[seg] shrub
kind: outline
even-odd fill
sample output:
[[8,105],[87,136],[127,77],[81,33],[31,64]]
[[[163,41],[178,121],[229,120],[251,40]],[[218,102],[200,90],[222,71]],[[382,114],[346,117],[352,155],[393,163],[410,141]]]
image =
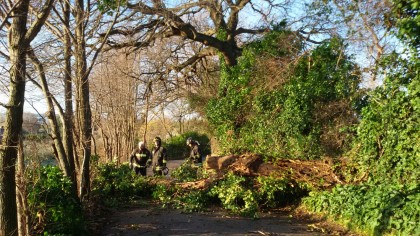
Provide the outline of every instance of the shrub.
[[168,151],[168,159],[173,160],[185,159],[185,158],[189,157],[190,149],[186,144],[186,140],[188,137],[192,137],[192,138],[200,143],[199,147],[200,149],[200,154],[204,157],[209,154],[211,153],[210,141],[208,137],[206,135],[197,133],[198,132],[187,132],[183,134],[178,136],[173,137],[166,142],[166,147]]
[[285,178],[277,178],[273,176],[260,176],[256,178],[258,189],[259,198],[262,205],[263,206],[268,208],[283,207],[290,204],[294,204],[299,203],[303,196],[307,196],[309,192],[309,188],[304,184],[298,183],[295,181]]
[[336,186],[331,192],[327,191],[321,192],[311,192],[309,197],[304,198],[303,202],[306,207],[312,211],[325,213],[338,219],[350,228],[356,228],[372,235],[396,234],[403,235],[418,235],[420,232],[420,185],[416,184],[408,185],[366,183],[359,185]]
[[32,228],[42,232],[44,235],[48,235],[52,234],[57,235],[86,235],[87,232],[81,205],[71,190],[72,186],[70,179],[64,176],[59,168],[54,166],[45,166],[38,169],[30,171],[30,176],[31,184],[28,185],[28,199],[29,209],[31,209],[32,219],[37,219]]
[[137,198],[147,198],[151,197],[153,189],[153,184],[150,183],[147,178],[135,174],[126,163],[119,166],[114,163],[98,164],[96,176],[92,182],[92,194],[103,200],[105,205],[114,206],[131,200]]
[[[368,176],[374,180],[379,182],[388,181],[402,183],[409,183],[418,181],[420,177],[419,147],[420,139],[420,98],[420,86],[418,70],[408,65],[408,68],[395,71],[393,75],[385,79],[383,86],[377,88],[370,94],[369,105],[362,110],[362,119],[357,129],[357,137],[353,145],[353,151],[349,154],[352,158],[354,163],[360,174]],[[401,61],[401,65],[408,63]]]
[[229,173],[226,178],[222,180],[215,186],[209,192],[210,196],[216,197],[220,199],[221,203],[224,208],[229,210],[236,214],[247,216],[257,217],[257,213],[259,209],[258,202],[258,197],[257,192],[252,190],[253,181],[251,181],[245,177],[241,176],[234,175],[233,173]]
[[[346,142],[349,132],[344,132],[346,127],[350,126],[357,122],[355,116],[357,103],[360,97],[358,86],[360,79],[358,69],[344,53],[345,47],[339,39],[334,39],[319,46],[309,54],[301,56],[297,63],[292,67],[277,69],[283,71],[271,74],[272,78],[265,73],[270,70],[265,64],[272,66],[289,62],[298,52],[285,48],[289,44],[279,44],[286,39],[291,39],[292,35],[286,31],[268,33],[263,39],[249,45],[245,48],[237,66],[222,69],[218,97],[208,103],[206,115],[210,123],[214,128],[223,153],[237,153],[248,152],[263,153],[276,158],[288,158],[313,159],[325,156],[337,156],[343,153],[343,148],[348,147]],[[260,71],[262,66],[266,71]],[[294,38],[293,42],[299,41]]]
[[187,160],[186,160],[177,168],[171,172],[171,177],[172,177],[178,182],[188,182],[197,180],[206,177],[202,167],[197,166],[189,161]]

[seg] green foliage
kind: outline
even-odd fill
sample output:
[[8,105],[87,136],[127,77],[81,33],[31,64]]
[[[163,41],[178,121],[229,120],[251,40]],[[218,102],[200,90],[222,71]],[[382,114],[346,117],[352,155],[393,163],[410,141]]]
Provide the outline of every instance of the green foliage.
[[301,198],[308,195],[308,186],[305,185],[286,178],[280,178],[272,176],[259,176],[256,180],[258,187],[258,192],[260,201],[261,200],[264,207],[272,208],[279,207],[283,207],[289,204],[294,204],[300,201]]
[[357,180],[368,179],[366,183],[355,185],[337,186],[330,192],[312,192],[309,197],[304,199],[304,204],[310,209],[317,212],[322,212],[340,219],[349,226],[360,229],[370,235],[382,235],[386,234],[399,235],[420,235],[420,229],[420,156],[419,152],[420,138],[420,73],[420,60],[415,51],[419,44],[418,39],[418,29],[411,24],[419,19],[412,18],[417,12],[409,12],[411,8],[419,8],[411,1],[397,1],[394,10],[400,26],[399,37],[410,44],[413,53],[410,58],[407,53],[403,58],[396,54],[391,55],[383,60],[380,65],[387,74],[382,86],[378,87],[368,94],[366,101],[367,105],[362,109],[360,123],[356,128],[357,133],[353,143],[353,149],[346,154],[351,158],[349,176]]
[[326,213],[339,219],[350,227],[357,228],[371,235],[382,235],[386,234],[405,235],[418,235],[420,231],[420,185],[416,184],[406,185],[382,184],[365,183],[360,185],[337,186],[330,192],[311,192],[309,197],[303,199],[304,205],[312,211]]
[[398,31],[397,34],[400,38],[418,50],[420,45],[420,14],[419,16],[420,8],[420,3],[416,0],[393,0],[394,5],[392,18],[396,23]]
[[38,169],[30,171],[29,178],[32,183],[27,186],[28,190],[28,201],[29,209],[34,209],[31,211],[32,217],[37,222],[41,216],[41,225],[37,224],[34,228],[40,229],[46,235],[54,234],[55,235],[86,235],[87,233],[86,227],[81,206],[76,196],[72,195],[72,185],[70,179],[64,176],[59,168],[54,166],[45,166]]
[[97,4],[98,4],[98,8],[101,12],[106,13],[109,15],[112,15],[114,11],[116,11],[118,7],[119,7],[126,4],[126,0],[121,1],[113,0],[99,0]]
[[168,159],[171,160],[176,160],[183,159],[189,157],[190,149],[191,148],[186,145],[186,140],[188,137],[192,137],[192,139],[197,141],[201,144],[199,146],[201,156],[205,156],[211,153],[210,142],[209,138],[204,134],[200,134],[196,132],[187,132],[177,136],[173,137],[166,142],[165,147],[167,148],[168,152]]
[[362,119],[357,129],[357,137],[355,140],[353,150],[350,155],[353,159],[354,164],[361,174],[368,174],[373,181],[379,182],[388,181],[386,182],[410,183],[418,181],[420,177],[420,125],[420,101],[419,66],[406,61],[400,60],[397,64],[406,66],[394,71],[390,76],[385,79],[383,86],[377,88],[370,94],[369,105],[362,110]]
[[206,176],[204,172],[202,167],[196,165],[187,160],[183,162],[180,166],[171,172],[171,177],[175,179],[178,182],[187,182],[194,181],[196,180],[205,178]]
[[[214,127],[223,151],[227,153],[255,152],[262,153],[279,158],[294,158],[313,159],[325,155],[337,155],[341,153],[339,144],[333,147],[327,145],[320,137],[332,132],[336,136],[345,136],[338,127],[342,128],[352,124],[356,121],[335,114],[347,114],[356,113],[354,106],[359,99],[357,94],[359,80],[356,67],[344,53],[344,47],[341,41],[336,39],[320,46],[308,55],[301,56],[294,70],[289,69],[290,77],[285,78],[281,77],[281,81],[273,81],[273,87],[267,86],[267,81],[257,65],[262,65],[267,61],[286,60],[296,53],[288,47],[282,46],[286,40],[291,41],[298,48],[301,43],[286,31],[269,33],[261,40],[250,44],[245,48],[237,66],[222,69],[218,98],[210,101],[207,107],[207,118]],[[330,115],[331,107],[338,110]],[[337,139],[335,136],[327,139]]]
[[172,203],[173,197],[175,193],[175,189],[174,188],[164,184],[156,184],[156,185],[153,190],[152,195],[153,199],[159,200],[163,205],[162,206],[162,207],[166,207]]
[[114,206],[133,199],[141,197],[146,198],[151,197],[153,189],[153,185],[147,179],[142,176],[137,175],[129,168],[128,164],[123,164],[117,167],[116,163],[108,163],[104,164],[100,164],[97,168],[97,172],[96,176],[92,182],[92,194],[102,200],[105,205]]
[[185,212],[197,212],[205,210],[206,207],[210,204],[216,200],[212,199],[208,193],[208,190],[189,190],[185,191],[181,189],[178,189],[177,194],[173,201],[173,206],[178,209],[182,209]]
[[219,198],[223,207],[231,211],[236,214],[247,216],[257,217],[257,213],[259,209],[258,200],[258,193],[255,191],[253,191],[253,181],[242,176],[238,176],[231,173],[229,173],[226,177],[210,190],[210,195],[214,196]]
[[[257,217],[260,206],[267,208],[283,206],[286,204],[295,203],[304,196],[306,196],[308,191],[306,186],[287,179],[278,179],[273,176],[256,178],[239,176],[229,172],[223,179],[213,183],[205,188],[184,188],[180,185],[160,181],[155,178],[145,178],[134,175],[125,164],[119,167],[113,163],[98,165],[98,172],[93,182],[93,191],[92,196],[103,200],[106,205],[111,206],[115,206],[140,197],[150,197],[162,203],[162,207],[173,207],[188,212],[201,211],[211,204],[221,203],[222,207],[230,211],[235,214],[239,214],[245,216]],[[178,183],[202,180],[208,177],[201,167],[198,167],[186,161],[171,173],[174,182]]]

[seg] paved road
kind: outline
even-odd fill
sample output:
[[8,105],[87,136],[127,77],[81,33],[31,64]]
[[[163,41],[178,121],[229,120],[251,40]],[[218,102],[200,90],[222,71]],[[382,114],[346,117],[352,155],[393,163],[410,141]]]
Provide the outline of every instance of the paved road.
[[[169,170],[169,177],[171,172],[171,171],[175,169],[181,165],[184,161],[185,160],[169,160],[167,164],[167,166]],[[153,175],[152,168],[147,168],[147,176],[151,176]]]
[[150,205],[142,207],[124,209],[120,209],[111,216],[108,220],[108,224],[104,227],[100,235],[105,236],[125,236],[148,235],[189,235],[212,236],[216,235],[239,236],[247,235],[252,236],[270,235],[301,236],[330,235],[312,231],[312,228],[307,225],[313,222],[298,222],[284,214],[266,214],[258,219],[230,216],[226,212],[220,211],[201,213],[191,213],[185,214],[178,210],[170,209],[163,209],[157,206]]
[[[217,209],[202,213],[184,213],[180,210],[163,208],[156,203],[150,202],[142,206],[135,206],[116,209],[108,215],[104,228],[103,226],[99,235],[106,236],[125,236],[148,235],[196,235],[205,236],[224,235],[231,236],[248,235],[252,236],[263,235],[305,236],[324,235],[353,235],[342,231],[328,230],[321,234],[320,228],[316,227],[317,221],[300,221],[294,218],[290,217],[285,213],[261,213],[260,218],[256,219],[229,215],[225,210]],[[168,161],[168,167],[170,171],[176,168],[183,163],[183,160]],[[152,171],[148,167],[147,174],[152,176]]]

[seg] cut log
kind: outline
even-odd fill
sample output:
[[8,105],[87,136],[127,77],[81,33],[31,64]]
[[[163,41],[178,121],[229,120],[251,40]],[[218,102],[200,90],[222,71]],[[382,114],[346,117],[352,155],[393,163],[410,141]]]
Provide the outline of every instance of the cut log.
[[229,155],[229,156],[220,157],[218,160],[218,170],[225,170],[238,159],[238,156],[233,155]]

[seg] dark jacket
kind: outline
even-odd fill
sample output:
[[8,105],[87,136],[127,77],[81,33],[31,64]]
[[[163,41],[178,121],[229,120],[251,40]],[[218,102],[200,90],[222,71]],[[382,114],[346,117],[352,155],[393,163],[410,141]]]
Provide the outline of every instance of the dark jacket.
[[130,156],[130,163],[133,164],[135,164],[134,163],[138,165],[137,167],[147,167],[145,166],[149,163],[146,162],[151,162],[151,154],[149,150],[145,148],[143,149],[136,148],[132,153]]
[[202,160],[201,155],[199,149],[199,145],[195,142],[194,141],[190,144],[192,145],[191,148],[189,159],[195,163],[202,163]]
[[163,168],[161,167],[166,167],[167,159],[167,152],[165,148],[161,146],[157,147],[154,147],[152,151],[153,158],[152,161],[152,168],[155,170],[160,170]]

